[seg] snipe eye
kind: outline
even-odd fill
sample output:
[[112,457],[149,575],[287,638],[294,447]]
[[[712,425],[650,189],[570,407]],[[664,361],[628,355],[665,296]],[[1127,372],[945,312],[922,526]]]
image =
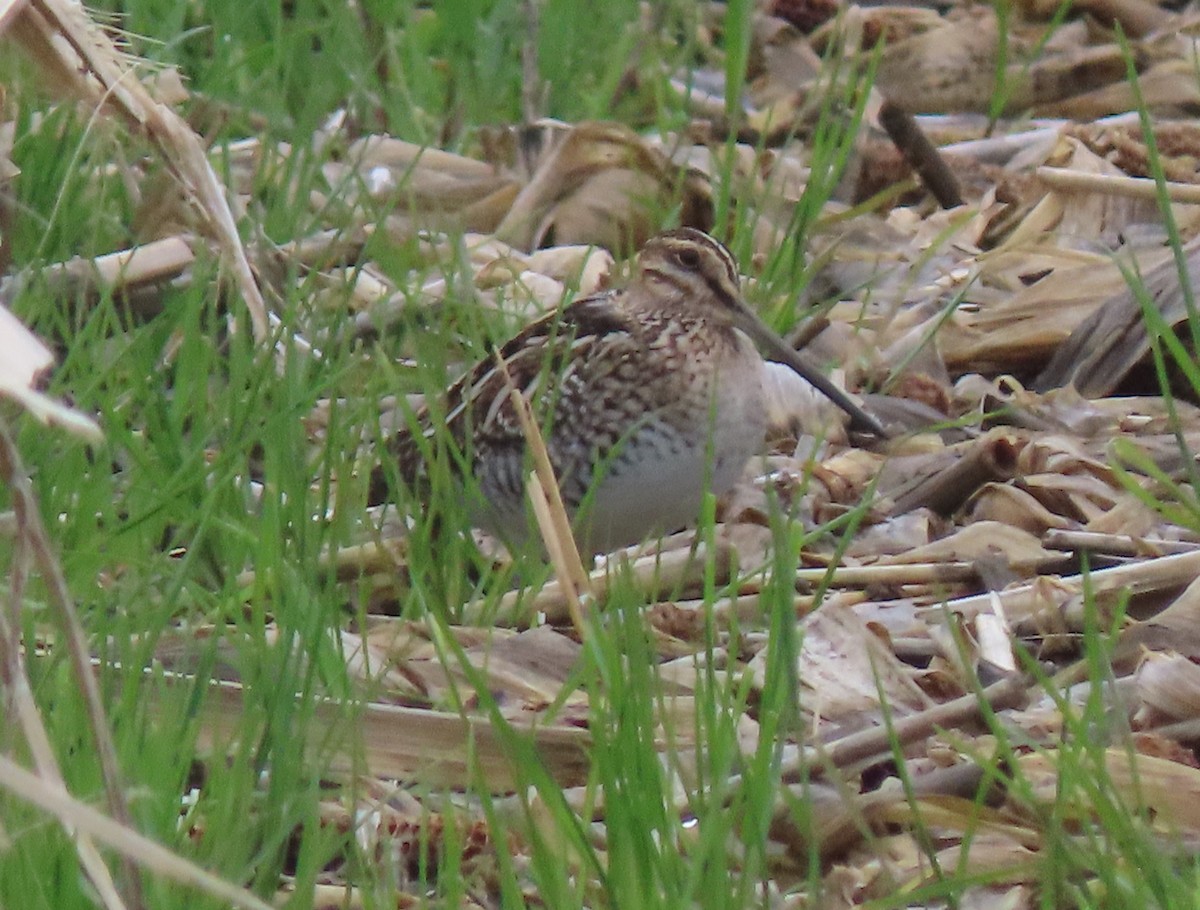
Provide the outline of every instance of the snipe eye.
[[685,248],[675,252],[675,259],[680,266],[686,269],[695,269],[699,267],[700,263],[700,255],[698,251],[694,249]]

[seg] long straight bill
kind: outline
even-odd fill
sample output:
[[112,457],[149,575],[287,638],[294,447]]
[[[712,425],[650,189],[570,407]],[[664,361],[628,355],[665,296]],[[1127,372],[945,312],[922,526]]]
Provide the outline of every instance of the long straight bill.
[[849,416],[853,427],[873,434],[882,439],[888,436],[878,419],[868,413],[799,353],[791,348],[747,307],[738,314],[742,318],[734,320],[737,326],[754,340],[771,359],[784,363],[826,396]]

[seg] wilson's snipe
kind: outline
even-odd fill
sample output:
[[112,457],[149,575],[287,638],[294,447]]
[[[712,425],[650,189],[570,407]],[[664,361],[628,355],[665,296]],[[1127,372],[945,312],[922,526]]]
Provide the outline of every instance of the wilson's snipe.
[[[768,422],[761,378],[766,367],[754,343],[801,375],[840,406],[857,426],[883,436],[879,423],[781,341],[741,299],[737,263],[720,243],[694,229],[677,229],[651,239],[639,254],[635,275],[625,288],[583,297],[533,323],[500,349],[513,383],[531,403],[583,551],[606,552],[695,522],[706,487],[718,495],[734,485],[750,457],[761,450]],[[510,544],[518,544],[532,532],[525,506],[525,480],[530,470],[526,443],[505,382],[492,359],[486,359],[460,378],[447,393],[444,413],[435,408],[458,452],[441,451],[454,472],[472,472],[483,497],[471,507],[472,520]],[[439,457],[431,411],[425,407],[415,416],[422,433],[400,432],[388,442],[402,482],[412,485],[425,473],[425,459]],[[371,474],[372,503],[386,498],[388,470],[380,466]]]

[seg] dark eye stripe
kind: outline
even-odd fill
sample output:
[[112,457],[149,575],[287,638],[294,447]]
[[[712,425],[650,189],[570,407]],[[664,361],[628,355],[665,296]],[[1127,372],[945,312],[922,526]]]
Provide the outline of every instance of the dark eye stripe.
[[737,301],[736,284],[732,285],[733,291],[728,283],[708,274],[702,274],[705,284],[714,295],[729,309],[737,309]]
[[692,228],[681,228],[662,234],[661,238],[670,246],[685,245],[693,247],[701,246],[706,247],[721,264],[726,273],[726,278],[733,287],[740,287],[740,278],[736,264],[731,254],[725,246],[707,234]]
[[[670,257],[702,281],[710,292],[729,309],[738,309],[740,298],[740,277],[734,258],[723,245],[703,232],[690,228],[682,228],[666,232],[651,240],[647,246],[647,252],[652,248],[657,247],[661,255]],[[682,290],[684,286],[679,278],[659,269],[652,269],[662,278]],[[684,258],[692,258],[698,254],[700,260],[694,268],[684,265]]]

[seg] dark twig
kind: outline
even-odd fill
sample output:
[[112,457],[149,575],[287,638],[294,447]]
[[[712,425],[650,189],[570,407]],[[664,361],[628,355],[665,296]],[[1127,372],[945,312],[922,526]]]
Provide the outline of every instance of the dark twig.
[[910,114],[891,102],[886,100],[879,111],[879,122],[926,187],[934,196],[942,208],[951,209],[962,205],[963,201],[958,183],[945,161]]

